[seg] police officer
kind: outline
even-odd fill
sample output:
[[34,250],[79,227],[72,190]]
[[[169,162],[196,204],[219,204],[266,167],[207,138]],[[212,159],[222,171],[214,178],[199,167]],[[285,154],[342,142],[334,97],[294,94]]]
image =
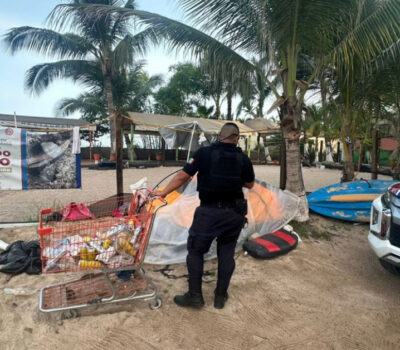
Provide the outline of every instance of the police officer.
[[181,171],[177,173],[163,191],[158,192],[160,196],[165,196],[181,186],[192,176],[198,173],[198,186],[200,205],[195,212],[187,243],[187,265],[189,276],[189,291],[183,295],[174,296],[174,301],[178,306],[200,308],[205,305],[202,293],[202,282],[204,259],[204,254],[207,253],[213,240],[217,238],[218,272],[217,286],[215,290],[214,308],[223,309],[228,296],[227,290],[235,267],[234,254],[237,240],[246,220],[247,206],[242,190],[243,186],[250,189],[253,187],[255,178],[252,163],[237,145],[239,140],[239,129],[236,124],[229,122],[222,127],[218,137],[218,141],[210,146],[199,149]]

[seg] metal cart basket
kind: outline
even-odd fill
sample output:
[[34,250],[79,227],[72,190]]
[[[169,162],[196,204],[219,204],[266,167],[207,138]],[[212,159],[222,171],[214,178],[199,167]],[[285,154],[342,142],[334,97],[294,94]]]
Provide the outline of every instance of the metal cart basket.
[[163,198],[150,196],[151,190],[147,189],[139,191],[134,195],[126,195],[83,204],[73,204],[61,209],[44,209],[40,211],[40,219],[38,231],[40,238],[42,266],[43,273],[79,272],[86,271],[80,278],[70,281],[47,286],[40,290],[39,309],[43,312],[48,312],[68,310],[75,310],[97,304],[119,302],[137,299],[144,299],[153,310],[161,306],[161,298],[157,296],[156,289],[152,282],[146,275],[142,266],[144,259],[150,235],[155,214],[163,206],[167,204]]

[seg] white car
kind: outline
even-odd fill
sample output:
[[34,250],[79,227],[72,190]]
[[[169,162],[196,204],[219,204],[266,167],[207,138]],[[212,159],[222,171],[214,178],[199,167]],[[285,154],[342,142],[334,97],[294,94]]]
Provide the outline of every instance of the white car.
[[383,267],[392,273],[400,275],[400,182],[391,186],[384,194],[373,201],[372,206],[370,224],[370,229],[368,239],[370,246],[378,257],[380,262]]

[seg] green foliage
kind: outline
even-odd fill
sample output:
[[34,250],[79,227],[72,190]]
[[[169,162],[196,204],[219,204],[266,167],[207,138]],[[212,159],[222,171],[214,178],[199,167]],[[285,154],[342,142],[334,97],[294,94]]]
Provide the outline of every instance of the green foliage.
[[[153,93],[154,89],[162,82],[161,77],[157,76],[150,77],[144,72],[142,62],[133,67],[128,71],[124,69],[119,72],[117,76],[114,77],[112,86],[113,90],[114,102],[116,110],[124,114],[129,111],[136,112],[152,112],[149,98]],[[105,88],[101,87],[90,92],[83,93],[76,98],[69,98],[59,101],[56,107],[56,111],[63,116],[67,116],[77,111],[81,113],[83,119],[91,123],[108,116],[108,107],[104,89]],[[95,138],[109,132],[109,127],[106,122],[96,127]],[[101,80],[99,83],[94,76],[92,86],[101,86]],[[87,134],[83,134],[85,139],[89,139]]]
[[313,164],[315,162],[316,158],[316,152],[314,147],[309,147],[308,150],[308,157],[311,164]]
[[207,107],[201,102],[210,96],[209,88],[209,84],[200,68],[191,63],[185,63],[172,66],[169,71],[174,72],[167,85],[160,88],[154,96],[155,102],[155,113],[177,115],[200,116],[209,116],[213,110]]

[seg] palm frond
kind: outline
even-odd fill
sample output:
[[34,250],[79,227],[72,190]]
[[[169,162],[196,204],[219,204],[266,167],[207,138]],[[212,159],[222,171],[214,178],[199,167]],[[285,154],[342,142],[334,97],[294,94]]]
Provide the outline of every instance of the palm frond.
[[55,80],[61,78],[69,78],[76,82],[83,84],[85,86],[89,87],[93,90],[100,87],[99,85],[103,83],[102,72],[97,63],[92,61],[76,60],[64,60],[55,62],[40,64],[34,66],[27,71],[25,79],[25,86],[31,93],[39,95],[44,90]]
[[93,94],[89,94],[85,93],[76,98],[69,98],[63,99],[58,102],[56,106],[56,114],[60,115],[64,117],[76,112],[80,112],[84,115],[101,116],[107,114],[107,107],[104,100],[105,99]]
[[113,59],[115,63],[116,67],[121,67],[127,65],[131,65],[137,56],[144,56],[149,48],[150,44],[158,44],[158,39],[154,32],[151,28],[148,28],[137,34],[133,35],[129,34],[124,37],[118,44],[115,48],[113,52]]
[[255,70],[250,62],[232,49],[232,48],[209,35],[188,25],[182,23],[154,13],[132,9],[102,5],[90,5],[62,4],[57,6],[49,16],[49,22],[61,28],[69,24],[68,19],[79,13],[84,16],[91,17],[95,16],[102,18],[116,14],[123,14],[134,19],[138,25],[150,26],[154,32],[155,37],[165,39],[168,43],[169,50],[183,49],[195,58],[199,60],[206,56],[211,56],[227,65],[234,66],[236,70],[244,72]]
[[95,48],[87,41],[82,37],[78,35],[70,33],[62,34],[56,32],[48,29],[30,27],[28,26],[22,26],[24,27],[12,28],[6,33],[3,40],[6,45],[13,55],[17,51],[24,49],[53,57],[66,58],[84,58],[89,53],[95,51]]
[[387,0],[379,2],[379,7],[374,11],[365,19],[355,26],[333,50],[333,59],[337,67],[343,67],[343,70],[350,69],[354,69],[357,61],[365,65],[369,72],[372,64],[378,65],[383,64],[388,57],[397,58],[400,53],[400,45],[398,44],[400,39],[400,2],[397,0]]

